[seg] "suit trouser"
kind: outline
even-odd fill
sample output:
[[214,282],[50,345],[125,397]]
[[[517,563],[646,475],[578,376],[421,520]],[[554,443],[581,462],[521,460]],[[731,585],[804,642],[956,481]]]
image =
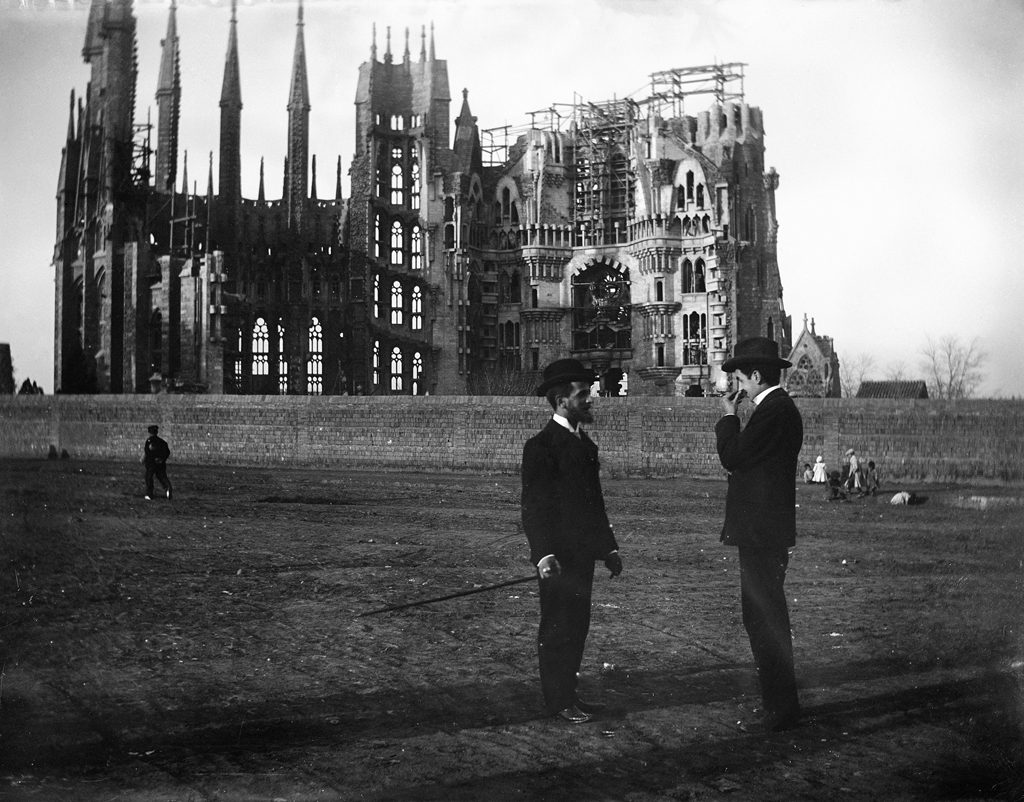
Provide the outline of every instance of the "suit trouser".
[[739,546],[743,622],[748,635],[760,683],[764,708],[768,714],[785,715],[797,712],[799,708],[796,687],[789,614],[784,589],[784,582],[789,557],[787,548],[760,548]]
[[145,482],[147,495],[152,496],[154,492],[154,477],[159,481],[162,487],[166,490],[171,490],[171,485],[166,473],[166,465],[162,463],[160,464],[145,465]]
[[581,663],[590,622],[592,589],[594,573],[594,560],[587,560],[581,564],[565,561],[561,563],[561,574],[539,581],[541,616],[538,637],[538,649],[541,684],[546,709],[552,713],[574,705],[576,697],[577,676]]

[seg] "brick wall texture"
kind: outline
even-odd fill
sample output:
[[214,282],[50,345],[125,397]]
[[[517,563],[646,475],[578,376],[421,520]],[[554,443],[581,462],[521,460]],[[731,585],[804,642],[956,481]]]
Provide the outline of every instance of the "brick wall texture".
[[[171,446],[173,463],[350,467],[421,471],[517,472],[524,442],[551,417],[545,400],[519,397],[362,397],[150,395],[98,396],[57,395],[0,397],[0,457],[48,457],[51,446],[75,459],[139,461],[148,424],[156,423]],[[875,399],[796,399],[806,425],[800,465],[821,454],[830,468],[840,467],[843,452],[852,446],[863,460],[874,460],[881,470],[884,487],[903,481],[1024,484],[1024,400],[898,401]],[[603,473],[608,476],[724,476],[715,451],[713,427],[721,412],[717,398],[600,398],[595,405],[596,422],[587,429],[601,448]]]

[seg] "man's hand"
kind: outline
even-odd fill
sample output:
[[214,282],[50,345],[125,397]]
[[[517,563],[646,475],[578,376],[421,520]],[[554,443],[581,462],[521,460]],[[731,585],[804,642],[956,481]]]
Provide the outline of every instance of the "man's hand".
[[623,567],[622,560],[617,551],[615,551],[607,555],[603,562],[610,572],[610,576],[613,578],[621,574]]
[[554,555],[547,555],[538,562],[537,566],[538,574],[541,580],[547,579],[553,576],[560,574],[560,566]]
[[721,397],[721,405],[726,415],[736,415],[736,409],[740,402],[745,396],[744,390],[739,390]]

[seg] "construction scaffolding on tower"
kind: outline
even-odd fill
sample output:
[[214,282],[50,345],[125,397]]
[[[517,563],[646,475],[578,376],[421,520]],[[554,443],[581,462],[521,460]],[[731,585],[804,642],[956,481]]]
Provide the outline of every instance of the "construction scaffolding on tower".
[[700,95],[713,97],[717,104],[744,100],[744,62],[732,62],[672,69],[649,74],[650,82],[626,98],[599,102],[587,101],[575,94],[572,104],[553,104],[546,108],[528,112],[529,122],[484,129],[480,133],[484,165],[504,166],[510,158],[514,144],[531,130],[566,132],[570,140],[566,146],[572,151],[573,183],[573,212],[577,246],[616,244],[626,241],[628,220],[634,212],[633,131],[642,115],[670,119],[684,117],[686,98]]
[[639,116],[640,108],[638,102],[628,99],[618,99],[597,103],[577,99],[574,104],[573,129],[575,133],[573,153],[573,212],[577,246],[616,244],[627,241],[627,221],[633,215],[635,205],[632,160],[632,133]]
[[685,114],[684,103],[686,97],[697,95],[712,95],[719,104],[734,101],[742,101],[744,96],[744,73],[745,63],[733,62],[672,69],[650,74],[649,95],[638,102],[648,108],[648,114],[654,114],[664,119],[680,118]]

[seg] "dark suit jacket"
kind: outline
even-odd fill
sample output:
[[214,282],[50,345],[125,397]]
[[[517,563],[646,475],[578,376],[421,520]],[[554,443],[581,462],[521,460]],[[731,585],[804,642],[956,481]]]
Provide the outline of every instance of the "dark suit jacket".
[[156,435],[150,435],[145,442],[144,447],[144,462],[147,467],[153,467],[165,463],[170,455],[170,450],[166,441]]
[[598,448],[584,432],[580,439],[551,419],[542,431],[525,443],[522,466],[522,522],[530,547],[531,559],[535,564],[546,555],[553,554],[561,562],[565,560],[595,560],[603,558],[618,548],[606,514],[599,474]]
[[796,469],[803,436],[802,418],[793,401],[784,390],[778,389],[767,395],[756,408],[742,432],[739,417],[732,415],[723,416],[716,425],[717,449],[722,465],[730,472],[724,524],[721,539],[725,544],[781,548],[795,545]]

